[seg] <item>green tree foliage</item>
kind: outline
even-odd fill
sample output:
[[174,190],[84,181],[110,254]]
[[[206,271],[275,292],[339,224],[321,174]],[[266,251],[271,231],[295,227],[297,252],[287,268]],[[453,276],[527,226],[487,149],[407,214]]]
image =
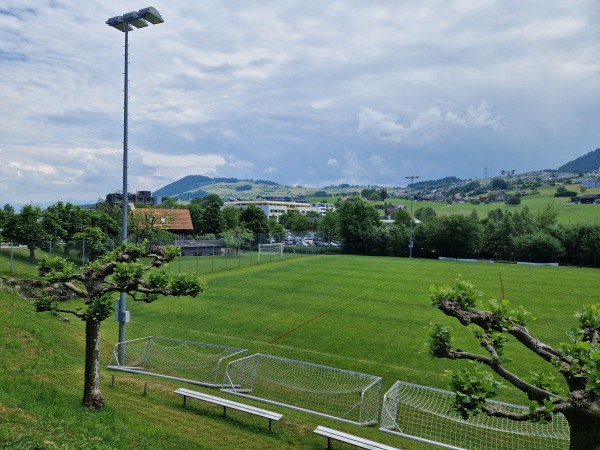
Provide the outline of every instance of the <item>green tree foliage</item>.
[[559,186],[556,191],[556,192],[553,197],[566,197],[571,198],[577,196],[577,192],[575,191],[568,190],[565,186]]
[[564,255],[565,249],[561,242],[556,238],[544,231],[540,230],[530,234],[514,236],[513,243],[517,261],[523,261],[544,263],[549,262],[555,262]]
[[471,217],[460,215],[450,215],[428,220],[424,225],[427,231],[427,245],[430,250],[435,250],[439,256],[443,256],[457,258],[475,258],[479,255],[483,242],[483,227],[479,221]]
[[311,230],[311,225],[309,219],[304,215],[292,212],[288,212],[280,216],[279,221],[286,229],[297,235],[301,235]]
[[508,198],[508,204],[511,206],[516,206],[521,204],[521,196],[517,194],[510,194],[512,195],[508,195],[507,200]]
[[497,224],[503,219],[504,215],[504,211],[500,208],[495,208],[497,209],[488,212],[487,217],[488,219]]
[[14,215],[15,211],[13,206],[7,203],[3,207],[0,211],[0,231],[4,226],[4,225],[10,216]]
[[[400,214],[397,220],[396,218],[388,231],[389,243],[389,249],[388,254],[391,256],[408,256],[409,254],[410,233],[409,226],[404,216]],[[397,213],[407,212],[405,210],[399,210],[391,216],[393,216]],[[407,220],[410,220],[409,216]],[[407,217],[408,213],[406,213]]]
[[240,249],[244,246],[252,241],[254,234],[250,231],[241,226],[236,226],[235,228],[228,230],[223,233],[223,240],[226,247],[230,249],[235,249],[236,256],[239,253]]
[[90,227],[98,227],[109,239],[120,237],[121,235],[121,223],[120,218],[116,218],[106,210],[98,208],[89,212]]
[[555,225],[559,214],[558,210],[553,201],[548,203],[544,209],[540,210],[536,213],[535,220],[537,225],[539,229],[547,229]]
[[394,224],[403,224],[407,227],[411,226],[410,225],[411,218],[410,217],[410,213],[405,209],[397,209],[393,214],[392,212],[391,218],[394,222]]
[[276,217],[272,216],[273,217],[270,217],[268,221],[269,225],[269,232],[272,236],[276,236],[278,241],[282,240],[283,234],[285,233],[285,229],[283,225],[282,224],[278,222]]
[[428,219],[437,217],[437,214],[435,210],[430,206],[426,206],[426,207],[419,208],[415,210],[414,214],[414,218],[422,222],[426,222]]
[[490,189],[495,190],[504,190],[508,189],[508,183],[504,180],[502,178],[496,177],[491,180],[490,185]]
[[318,230],[318,226],[319,222],[322,218],[322,216],[320,213],[311,210],[306,212],[305,217],[307,217],[309,221],[309,230],[314,231]]
[[226,222],[218,202],[214,202],[208,204],[204,210],[202,211],[201,218],[200,234],[204,235],[211,234],[217,235],[222,233],[226,228]]
[[267,217],[263,210],[254,205],[250,205],[247,207],[242,209],[240,216],[240,225],[244,228],[254,233],[268,233],[269,230]]
[[24,206],[19,213],[13,214],[9,214],[5,219],[4,227],[2,231],[2,237],[4,241],[11,242],[16,245],[26,245],[29,251],[29,263],[35,263],[35,249],[44,247],[50,238],[41,221],[42,215],[41,207],[29,204]]
[[374,242],[379,236],[377,232],[382,226],[379,214],[373,206],[360,202],[354,202],[346,201],[335,211],[338,217],[339,235],[344,244],[352,244],[363,243],[368,246]]
[[375,191],[371,193],[370,193],[368,197],[366,198],[370,201],[379,201],[381,198],[381,196],[379,192]]
[[64,244],[64,253],[68,254],[70,249],[74,247],[74,235],[83,232],[86,228],[90,226],[90,213],[77,205],[74,205],[69,202],[65,203],[60,201],[46,208],[42,215],[42,224],[50,239],[55,240],[61,240]]
[[574,265],[578,265],[596,267],[600,266],[600,224],[595,224],[580,223],[571,225],[559,225],[547,231],[562,243],[565,249],[564,257],[564,261]]
[[373,194],[378,194],[377,196],[378,198],[376,199],[379,199],[379,195],[377,190],[373,188],[365,188],[361,190],[360,196],[363,198],[369,199]]
[[201,235],[202,221],[202,207],[198,203],[194,203],[190,202],[187,206],[188,210],[189,210],[192,223],[194,230],[195,235]]
[[220,206],[224,206],[224,202],[218,194],[211,193],[201,197],[196,197],[191,200],[190,203],[191,204],[199,205],[200,207],[205,208],[212,203],[216,203]]
[[93,261],[100,256],[108,252],[112,247],[112,242],[110,238],[100,227],[94,226],[89,226],[83,231],[76,233],[72,236],[73,248],[78,252],[78,256]]
[[176,208],[177,206],[177,201],[175,197],[169,197],[164,199],[163,198],[162,205],[165,208]]
[[195,297],[204,291],[204,284],[193,275],[184,274],[170,275],[163,267],[178,254],[179,249],[175,247],[155,247],[145,244],[124,244],[115,250],[87,265],[81,270],[68,260],[58,257],[44,260],[40,265],[39,272],[48,282],[60,284],[83,302],[83,308],[65,308],[44,293],[34,302],[37,312],[50,311],[72,314],[86,323],[86,347],[84,381],[83,405],[90,408],[99,409],[104,405],[105,400],[100,390],[100,324],[114,313],[114,298],[117,292],[125,292],[135,301],[150,303],[157,300],[159,296],[188,296]]
[[322,233],[324,241],[329,243],[333,241],[338,241],[340,238],[339,234],[338,219],[337,212],[329,211],[322,217],[318,224],[318,231]]
[[[429,333],[429,351],[436,358],[468,361],[475,365],[447,373],[451,388],[458,395],[453,407],[467,420],[479,414],[505,418],[517,421],[550,421],[554,414],[562,413],[570,425],[570,450],[600,450],[600,342],[600,304],[585,306],[575,313],[579,328],[567,333],[568,340],[557,347],[553,347],[539,340],[526,328],[528,322],[535,319],[521,307],[513,308],[507,300],[489,302],[489,311],[477,308],[481,296],[472,283],[459,278],[454,286],[446,285],[431,289],[430,298],[432,305],[449,317],[456,319],[460,325],[471,328],[472,334],[479,344],[480,352],[465,351],[455,347],[450,327],[437,324],[431,326]],[[529,410],[522,412],[507,411],[501,404],[489,404],[485,400],[495,396],[501,385],[491,373],[522,391],[531,403]],[[539,358],[553,367],[554,373],[522,373],[528,365],[507,366],[510,356],[505,349],[510,339],[532,353],[530,358]],[[561,392],[559,383],[554,382],[555,374],[563,378],[568,393]]]
[[222,213],[226,223],[226,229],[229,230],[236,228],[240,223],[240,219],[241,209],[233,207],[226,207],[222,209]]

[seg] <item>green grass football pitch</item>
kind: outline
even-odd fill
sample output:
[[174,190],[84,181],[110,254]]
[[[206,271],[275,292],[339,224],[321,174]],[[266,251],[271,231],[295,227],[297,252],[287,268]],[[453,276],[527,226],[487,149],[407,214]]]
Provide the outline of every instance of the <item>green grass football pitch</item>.
[[[433,322],[453,324],[456,331],[457,345],[464,349],[479,350],[469,332],[431,306],[428,297],[430,287],[452,282],[459,274],[475,283],[484,294],[483,299],[506,297],[515,306],[522,305],[538,319],[528,326],[542,340],[555,346],[566,339],[566,329],[577,326],[572,314],[585,303],[597,303],[600,297],[600,278],[596,269],[582,269],[394,258],[321,255],[201,275],[206,281],[206,291],[197,298],[165,299],[149,305],[129,301],[127,309],[131,311],[131,321],[127,326],[127,339],[156,336],[246,348],[252,353],[265,353],[384,377],[384,389],[399,380],[445,389],[442,373],[446,369],[457,367],[459,363],[432,359],[424,352],[428,325]],[[528,358],[528,352],[513,344],[509,348],[515,356],[515,368],[522,372],[544,367],[543,363]],[[103,331],[117,339],[116,324],[110,321]],[[507,400],[513,400],[514,393],[509,390]],[[185,258],[180,270],[186,271]]]

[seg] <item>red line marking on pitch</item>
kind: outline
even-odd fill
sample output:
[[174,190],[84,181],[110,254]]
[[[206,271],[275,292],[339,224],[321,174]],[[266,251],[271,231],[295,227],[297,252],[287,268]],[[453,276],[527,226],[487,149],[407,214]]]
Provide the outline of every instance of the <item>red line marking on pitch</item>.
[[270,340],[269,344],[273,344],[274,343],[280,339],[292,333],[306,325],[311,322],[315,320],[332,311],[331,309],[330,309],[312,318],[298,326],[290,330],[271,341]]

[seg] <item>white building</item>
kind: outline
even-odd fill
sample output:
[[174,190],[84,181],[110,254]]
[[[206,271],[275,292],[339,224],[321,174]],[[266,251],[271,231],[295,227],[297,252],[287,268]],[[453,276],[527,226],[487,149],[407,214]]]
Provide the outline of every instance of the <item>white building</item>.
[[253,205],[263,210],[267,217],[278,217],[289,212],[297,213],[305,215],[308,212],[313,210],[309,203],[279,201],[261,200],[248,200],[244,201],[229,201],[224,203],[223,207],[245,208],[251,205]]
[[335,211],[334,205],[329,203],[312,203],[311,206],[312,210],[317,212],[322,215],[325,215],[326,213],[331,211],[331,212]]

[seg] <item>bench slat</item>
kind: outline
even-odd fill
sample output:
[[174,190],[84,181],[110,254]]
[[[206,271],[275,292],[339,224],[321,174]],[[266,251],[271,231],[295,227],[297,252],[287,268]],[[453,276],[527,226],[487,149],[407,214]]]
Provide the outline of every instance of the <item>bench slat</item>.
[[371,450],[399,450],[393,447],[363,438],[322,426],[318,426],[313,432],[329,439],[334,439],[338,441],[350,444],[360,448]]
[[244,404],[236,402],[223,398],[214,396],[183,388],[179,388],[173,392],[184,397],[184,407],[186,403],[186,398],[192,398],[223,406],[224,410],[224,417],[228,408],[269,419],[269,431],[273,430],[271,426],[273,420],[278,421],[284,416],[281,414]]

